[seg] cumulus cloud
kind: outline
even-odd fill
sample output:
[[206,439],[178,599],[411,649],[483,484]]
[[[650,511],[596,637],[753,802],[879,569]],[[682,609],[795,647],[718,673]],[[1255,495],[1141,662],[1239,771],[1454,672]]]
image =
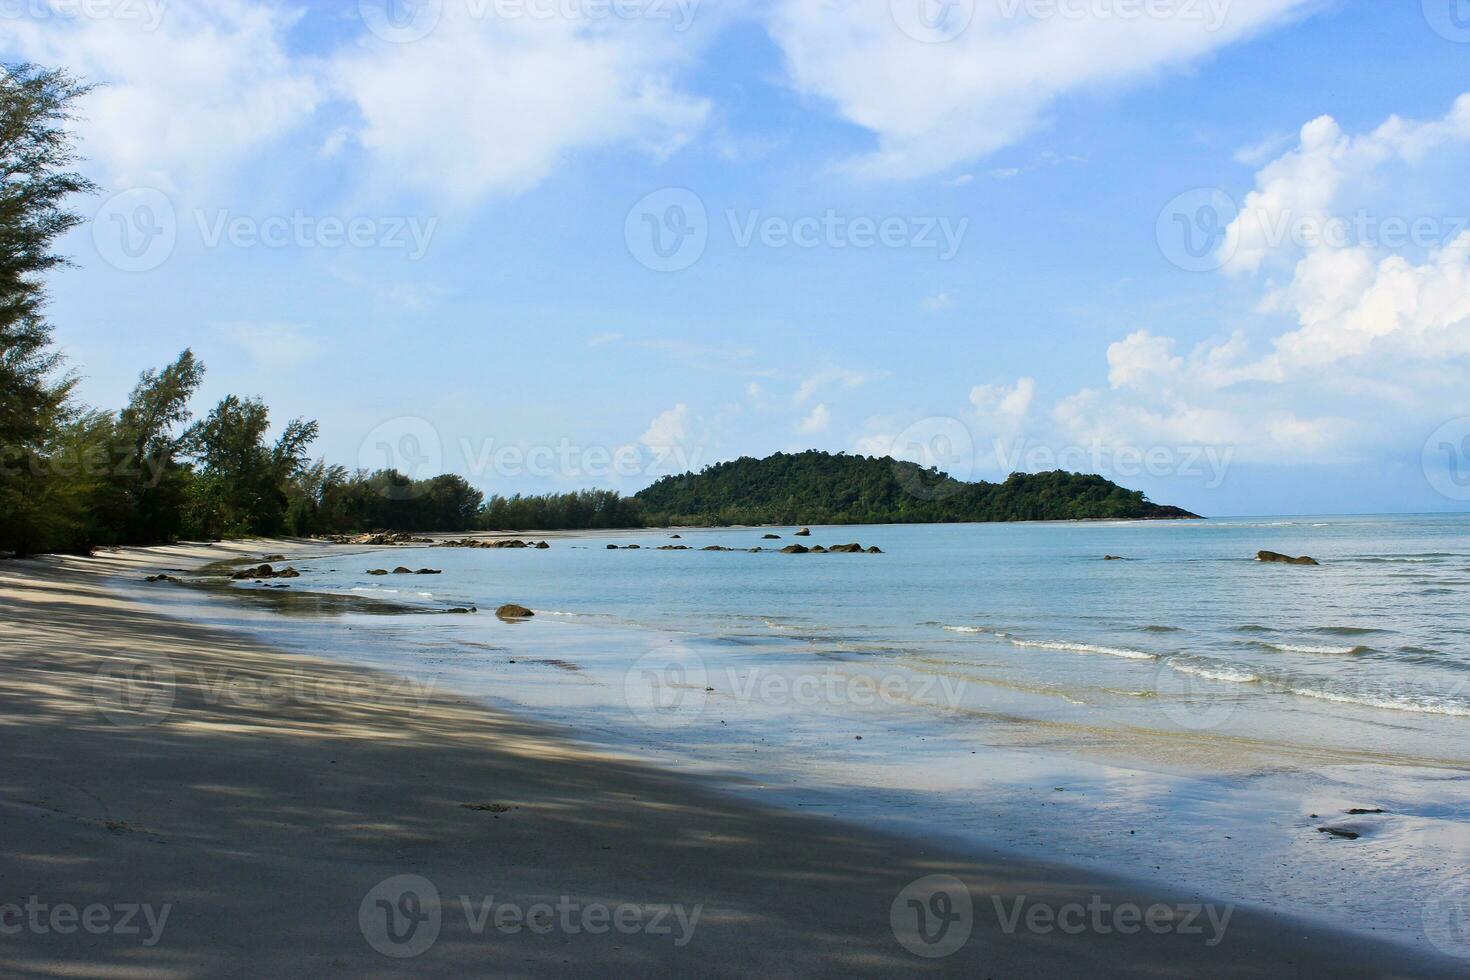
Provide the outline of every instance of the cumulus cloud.
[[797,424],[797,431],[803,434],[815,434],[825,432],[831,425],[831,414],[825,403],[819,403]]
[[491,194],[520,192],[540,183],[563,157],[574,151],[613,144],[634,144],[663,155],[682,145],[703,123],[710,109],[706,102],[680,91],[674,74],[698,48],[697,36],[672,31],[667,23],[624,18],[549,17],[500,17],[476,14],[474,5],[446,2],[437,29],[413,43],[392,43],[369,35],[331,61],[335,94],[353,104],[361,120],[351,131],[385,181],[407,184],[432,197],[471,204]]
[[1470,351],[1470,231],[1450,214],[1464,214],[1468,202],[1461,181],[1445,182],[1442,175],[1462,173],[1470,157],[1470,100],[1467,94],[1443,117],[1421,123],[1393,117],[1367,134],[1349,135],[1329,116],[1305,124],[1296,145],[1261,168],[1221,248],[1226,276],[1263,279],[1259,311],[1284,327],[1258,352],[1241,332],[1181,350],[1177,340],[1140,329],[1108,347],[1108,390],[1085,389],[1059,402],[1051,417],[1072,438],[1132,445],[1191,443],[1237,446],[1245,458],[1278,461],[1348,459],[1371,446],[1401,446],[1470,407],[1460,380]]
[[951,21],[936,28],[915,9],[926,0],[854,0],[840,4],[813,3],[809,0],[776,0],[769,30],[784,53],[789,84],[800,92],[830,105],[845,119],[873,133],[877,149],[851,164],[862,175],[908,179],[933,174],[1015,143],[1040,126],[1053,103],[1071,93],[1146,80],[1166,70],[1181,68],[1256,32],[1279,24],[1308,7],[1308,0],[1256,0],[1252,3],[1216,4],[1184,0],[1148,5],[1155,12],[1147,16],[1076,14],[1019,2],[950,4]]
[[675,447],[683,446],[689,439],[690,413],[686,403],[679,403],[671,408],[657,415],[639,439],[644,446],[654,450],[665,450]]
[[0,46],[29,61],[64,66],[98,86],[81,103],[83,153],[104,171],[101,176],[110,187],[154,186],[166,191],[211,183],[311,117],[323,97],[320,83],[286,50],[286,37],[295,16],[272,5],[236,0],[196,0],[187,4],[135,4],[111,16],[66,15],[59,10],[44,18],[5,18],[7,36]]

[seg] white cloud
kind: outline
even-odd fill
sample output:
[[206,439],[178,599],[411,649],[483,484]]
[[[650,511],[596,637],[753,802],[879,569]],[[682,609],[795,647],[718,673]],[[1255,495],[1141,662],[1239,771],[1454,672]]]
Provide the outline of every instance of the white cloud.
[[80,105],[83,154],[96,162],[109,189],[152,185],[169,192],[211,183],[308,119],[323,97],[317,81],[286,51],[286,36],[295,18],[274,5],[235,0],[194,0],[188,4],[134,5],[140,16],[51,16],[33,19],[5,17],[7,37],[0,47],[39,64],[62,65],[97,86]]
[[800,421],[797,426],[797,431],[803,434],[815,434],[824,432],[830,427],[831,419],[831,414],[827,407],[824,403],[818,403],[807,416]]
[[590,348],[595,348],[604,346],[615,343],[622,339],[623,334],[615,332],[608,332],[591,336],[586,342],[586,346]]
[[809,400],[820,392],[832,388],[855,389],[869,382],[872,376],[865,372],[834,366],[830,366],[820,370],[804,379],[800,384],[793,400],[797,405]]
[[1015,143],[1040,126],[1048,109],[1065,95],[1146,79],[1168,69],[1177,69],[1260,30],[1277,25],[1308,6],[1308,0],[1258,0],[1252,3],[1215,4],[1173,0],[1164,16],[1026,16],[1026,4],[975,3],[969,24],[941,43],[923,43],[899,26],[903,11],[922,0],[855,0],[840,5],[798,0],[776,0],[769,30],[785,54],[789,83],[801,93],[831,104],[840,116],[874,134],[878,148],[852,165],[863,175],[906,179],[932,174]]
[[1022,377],[1012,385],[983,385],[974,387],[970,394],[970,401],[975,410],[982,418],[1018,421],[1028,414],[1034,397],[1036,384],[1034,378]]
[[611,18],[474,16],[471,5],[446,3],[438,28],[420,41],[397,45],[368,36],[332,61],[331,74],[338,94],[355,105],[361,119],[353,134],[370,155],[380,179],[456,203],[473,203],[491,194],[520,192],[538,184],[565,155],[577,150],[631,142],[659,155],[681,146],[704,122],[709,105],[678,90],[674,74],[700,46],[696,34],[672,32],[667,23]]
[[673,407],[657,415],[640,438],[640,443],[653,450],[665,450],[685,445],[689,437],[690,414],[687,404],[679,403]]
[[226,333],[234,344],[244,350],[259,369],[266,371],[288,371],[317,356],[321,351],[321,345],[303,332],[307,328],[283,322],[235,323],[226,326]]
[[[1441,119],[1415,123],[1395,117],[1362,136],[1345,134],[1334,119],[1323,116],[1303,126],[1298,144],[1262,168],[1226,243],[1226,276],[1263,278],[1260,310],[1274,321],[1289,323],[1257,354],[1241,331],[1182,351],[1176,340],[1140,329],[1108,347],[1108,390],[1084,389],[1057,404],[1051,418],[1070,438],[1119,445],[1230,445],[1244,458],[1277,462],[1350,459],[1369,450],[1413,446],[1446,418],[1470,411],[1462,380],[1470,354],[1470,234],[1456,218],[1470,202],[1458,177],[1470,163],[1470,98],[1467,94]],[[1427,228],[1423,242],[1388,231],[1395,219],[1403,229]]]
[[926,297],[919,304],[924,311],[933,313],[953,308],[954,302],[950,294],[946,291],[942,291],[932,296]]

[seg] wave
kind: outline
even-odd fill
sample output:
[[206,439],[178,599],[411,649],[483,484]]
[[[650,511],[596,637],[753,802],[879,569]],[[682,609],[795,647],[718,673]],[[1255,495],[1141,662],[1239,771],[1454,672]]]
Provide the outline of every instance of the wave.
[[1343,636],[1363,636],[1384,633],[1389,631],[1381,628],[1369,627],[1339,626],[1310,627],[1305,632],[1328,635]]
[[1182,628],[1173,626],[1164,625],[1150,624],[1138,628],[1143,632],[1158,633],[1164,633],[1183,632]]
[[1098,654],[1136,660],[1157,660],[1160,655],[1143,651],[1083,643],[1060,641],[1046,641],[1026,640],[999,633],[1011,644],[1018,647]]
[[1282,652],[1291,653],[1329,655],[1358,655],[1371,652],[1371,648],[1359,645],[1353,646],[1336,646],[1264,642],[1258,645]]
[[987,628],[974,626],[958,626],[946,625],[941,628],[948,631],[969,634],[980,634],[993,632]]
[[1310,688],[1286,687],[1289,693],[1330,702],[1409,712],[1434,714],[1459,717],[1470,717],[1470,704],[1428,696],[1418,697],[1410,695],[1364,695]]
[[1264,679],[1258,675],[1244,669],[1222,664],[1207,664],[1175,660],[1168,660],[1168,666],[1176,671],[1218,681],[1237,683],[1257,683]]

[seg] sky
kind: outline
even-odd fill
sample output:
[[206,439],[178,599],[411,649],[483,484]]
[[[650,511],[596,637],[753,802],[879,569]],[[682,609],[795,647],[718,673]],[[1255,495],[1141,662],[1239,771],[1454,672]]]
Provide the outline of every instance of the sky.
[[487,492],[540,492],[598,486],[633,492],[660,476],[736,457],[810,448],[917,459],[969,480],[1059,468],[1092,472],[1205,515],[1419,512],[1470,508],[1470,3],[1465,0],[630,0],[366,0],[328,4],[223,0],[0,0],[0,58],[64,66],[95,84],[75,124],[87,172],[102,186],[63,245],[75,264],[53,275],[51,319],[87,402],[117,407],[140,373],[191,347],[209,367],[198,410],[231,393],[265,398],[278,425],[301,415],[321,422],[320,455],[348,466],[462,474]]

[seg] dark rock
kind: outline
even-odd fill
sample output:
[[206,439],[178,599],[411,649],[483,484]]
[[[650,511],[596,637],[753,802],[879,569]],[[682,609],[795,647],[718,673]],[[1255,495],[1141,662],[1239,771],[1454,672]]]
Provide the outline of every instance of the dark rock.
[[516,604],[504,604],[496,610],[496,616],[502,619],[522,619],[534,616],[534,612],[529,608]]
[[478,610],[474,607],[454,607],[446,610],[446,613],[451,614],[471,614]]
[[775,540],[780,539],[780,535],[772,533],[767,533],[762,536],[762,540]]
[[823,554],[828,552],[828,549],[820,545],[814,545],[809,549],[809,553],[814,554]]
[[829,553],[861,553],[865,549],[858,543],[841,544],[828,548]]
[[784,554],[807,554],[811,549],[799,544],[790,544],[779,550]]
[[417,575],[437,575],[442,574],[442,570],[424,568],[420,568],[413,573]]
[[681,539],[681,535],[677,534],[672,534],[670,535],[670,539]]
[[794,536],[810,536],[811,532],[809,527],[803,527],[794,532]]
[[1105,555],[1104,558],[1105,561],[1117,561],[1124,560],[1120,556],[1112,555]]
[[366,574],[374,576],[385,576],[389,574],[386,569],[371,569],[366,572]]
[[166,574],[158,574],[146,577],[145,581],[150,583],[165,582],[176,584],[183,584],[181,580],[173,576]]
[[535,548],[539,550],[543,550],[548,549],[551,547],[547,541],[543,540],[536,543]]
[[1269,563],[1282,563],[1298,565],[1319,565],[1319,562],[1308,556],[1294,557],[1270,551],[1263,550],[1257,553],[1256,560]]
[[264,562],[276,562],[285,561],[286,559],[284,555],[277,554],[273,555],[267,555],[260,559]]
[[1359,839],[1361,835],[1356,832],[1342,828],[1332,827],[1318,827],[1318,832],[1325,833],[1335,837],[1350,840],[1355,840]]
[[279,578],[295,578],[300,577],[300,572],[290,566],[277,572],[270,564],[263,564],[257,567],[246,569],[233,573],[231,578],[235,580],[253,580]]
[[615,544],[608,544],[606,547],[607,550],[618,550],[618,546]]
[[724,546],[710,545],[701,549],[702,551],[711,552],[721,552],[734,550]]
[[867,549],[867,553],[872,554],[882,554],[884,553],[879,547],[875,546],[871,546]]
[[1351,808],[1345,812],[1350,815],[1359,815],[1382,814],[1387,812],[1379,808],[1370,809],[1364,808]]
[[689,546],[679,545],[665,545],[660,547],[656,550],[669,551],[678,551],[691,550]]
[[398,575],[407,574],[413,574],[412,570],[403,566],[394,567],[392,574]]

